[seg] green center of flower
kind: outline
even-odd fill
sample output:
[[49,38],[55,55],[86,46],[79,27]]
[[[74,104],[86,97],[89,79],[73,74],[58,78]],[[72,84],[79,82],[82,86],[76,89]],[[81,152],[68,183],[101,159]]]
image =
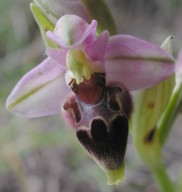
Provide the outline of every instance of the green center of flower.
[[66,63],[67,67],[72,74],[74,79],[75,79],[76,83],[79,84],[82,82],[83,82],[84,78],[87,80],[89,80],[91,77],[91,71],[88,66],[87,61],[87,59],[83,50],[75,49],[71,49],[67,52],[66,59]]

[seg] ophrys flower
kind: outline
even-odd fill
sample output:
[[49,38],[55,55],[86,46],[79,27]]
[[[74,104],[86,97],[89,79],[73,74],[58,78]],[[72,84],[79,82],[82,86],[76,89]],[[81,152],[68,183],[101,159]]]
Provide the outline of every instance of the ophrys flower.
[[[146,41],[127,35],[117,35],[109,37],[109,33],[105,31],[97,38],[96,33],[97,22],[94,20],[89,24],[80,17],[73,15],[65,15],[59,19],[53,32],[48,31],[47,36],[55,42],[56,42],[60,49],[47,48],[46,52],[48,56],[44,61],[24,76],[18,83],[11,93],[7,100],[6,105],[8,109],[17,114],[29,117],[36,117],[50,115],[62,112],[63,116],[72,126],[76,128],[77,136],[81,144],[91,156],[109,175],[110,183],[117,182],[122,179],[124,167],[124,155],[127,141],[128,131],[128,122],[132,109],[132,101],[128,90],[144,89],[153,85],[165,79],[174,72],[174,61],[171,55],[161,48]],[[116,178],[112,178],[114,172]]]

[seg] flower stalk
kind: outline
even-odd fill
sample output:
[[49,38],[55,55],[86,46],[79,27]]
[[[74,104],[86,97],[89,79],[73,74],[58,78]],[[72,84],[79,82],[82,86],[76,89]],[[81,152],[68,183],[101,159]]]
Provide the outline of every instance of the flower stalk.
[[164,164],[160,163],[162,164],[159,164],[159,166],[154,168],[151,168],[151,170],[156,181],[159,187],[160,192],[174,192],[176,190],[173,183],[171,181],[166,170],[166,166],[165,168]]
[[159,128],[160,142],[162,147],[165,143],[172,127],[172,125],[178,114],[181,109],[182,105],[182,52],[181,52],[178,57],[178,59],[176,63],[176,67],[175,71],[176,75],[176,85],[174,89],[172,97],[166,111],[165,112],[163,117],[159,124]]
[[168,106],[160,123],[159,128],[159,133],[160,143],[162,147],[165,143],[167,139],[173,124],[173,123],[177,116],[182,106],[182,83],[173,94],[173,95]]

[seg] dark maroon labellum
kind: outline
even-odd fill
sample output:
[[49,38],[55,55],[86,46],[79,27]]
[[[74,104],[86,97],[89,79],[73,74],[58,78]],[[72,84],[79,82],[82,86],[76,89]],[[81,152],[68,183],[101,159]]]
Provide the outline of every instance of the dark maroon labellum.
[[122,85],[113,84],[108,86],[105,85],[105,78],[104,74],[94,73],[90,80],[85,80],[80,84],[78,85],[75,83],[72,84],[72,89],[75,93],[75,96],[70,100],[65,103],[63,107],[70,115],[73,121],[76,128],[76,133],[79,140],[82,145],[92,158],[104,168],[108,170],[114,170],[119,168],[122,166],[124,158],[127,143],[128,133],[128,120],[132,111],[132,100],[130,95],[126,88]]

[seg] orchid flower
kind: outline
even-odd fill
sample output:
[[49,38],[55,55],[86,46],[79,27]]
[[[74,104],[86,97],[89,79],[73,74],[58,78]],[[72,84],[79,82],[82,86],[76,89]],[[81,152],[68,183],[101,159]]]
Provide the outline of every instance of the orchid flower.
[[129,91],[148,88],[159,82],[164,80],[174,72],[174,62],[173,57],[160,47],[148,42],[129,35],[119,35],[109,36],[108,30],[103,31],[98,38],[96,34],[97,22],[95,19],[89,24],[81,18],[75,15],[64,15],[57,22],[53,32],[47,31],[47,37],[54,41],[61,49],[48,48],[46,49],[47,58],[41,63],[22,77],[7,99],[6,104],[7,109],[16,114],[31,118],[50,115],[62,112],[63,115],[68,123],[75,128],[77,136],[81,144],[89,154],[101,167],[108,175],[110,183],[122,180],[124,169],[124,157],[128,133],[128,123],[132,110],[132,100]]

